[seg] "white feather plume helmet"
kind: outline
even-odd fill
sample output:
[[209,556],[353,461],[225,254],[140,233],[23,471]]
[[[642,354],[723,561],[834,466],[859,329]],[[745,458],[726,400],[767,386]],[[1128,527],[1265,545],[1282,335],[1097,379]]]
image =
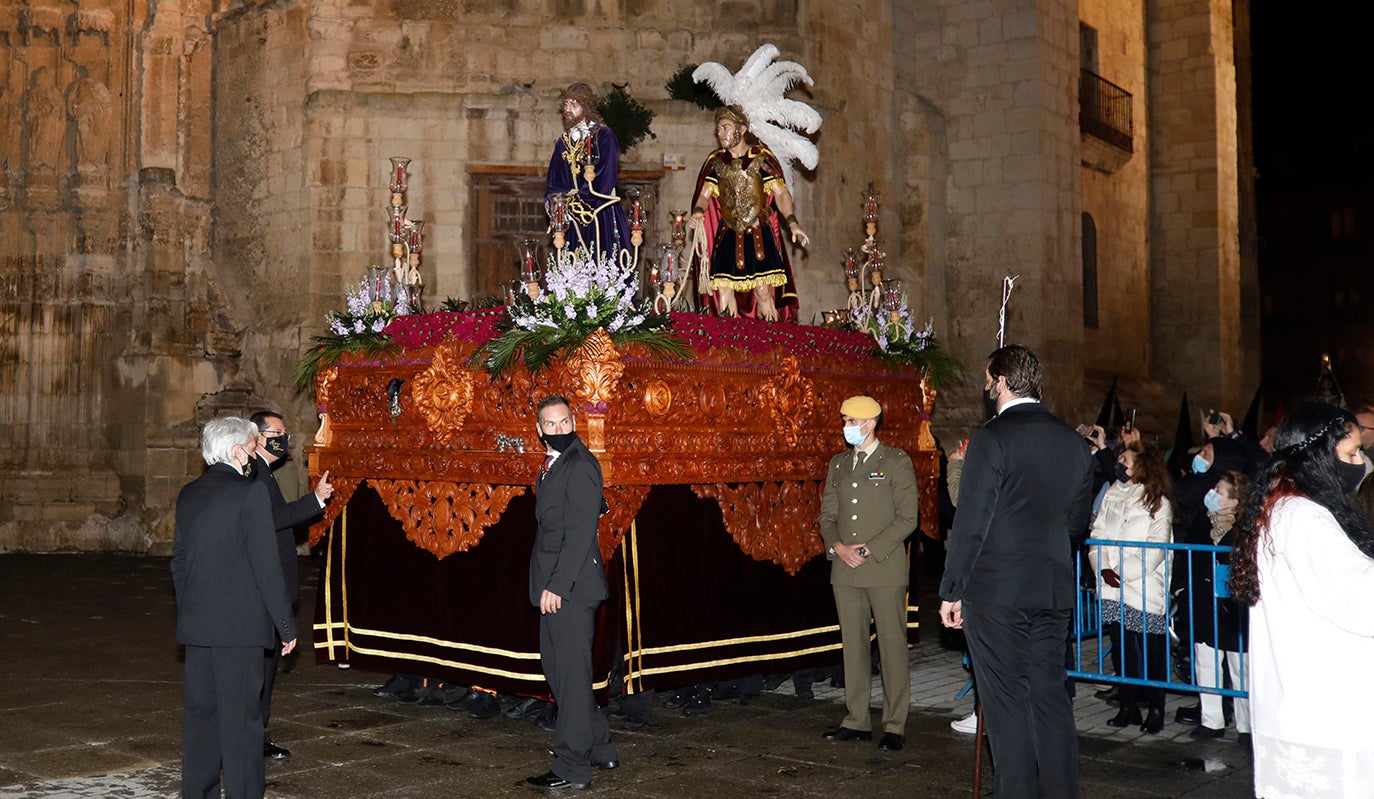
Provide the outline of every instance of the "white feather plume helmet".
[[772,61],[780,52],[774,44],[763,44],[749,57],[739,71],[733,74],[722,64],[714,62],[702,63],[692,74],[693,81],[707,84],[725,105],[739,105],[749,119],[748,130],[776,155],[783,167],[785,182],[793,184],[793,161],[809,170],[817,166],[819,154],[816,145],[796,130],[809,134],[817,132],[822,120],[820,114],[804,102],[785,98],[785,93],[798,83],[812,85],[813,81],[804,67],[793,61]]

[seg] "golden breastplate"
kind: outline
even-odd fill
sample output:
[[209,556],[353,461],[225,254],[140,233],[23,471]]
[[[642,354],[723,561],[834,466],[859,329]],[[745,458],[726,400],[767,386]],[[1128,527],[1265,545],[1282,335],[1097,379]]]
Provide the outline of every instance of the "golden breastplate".
[[740,168],[740,159],[732,159],[717,168],[717,192],[723,219],[734,230],[743,232],[757,227],[766,207],[767,198],[765,193],[761,171],[762,159],[755,158],[746,168]]

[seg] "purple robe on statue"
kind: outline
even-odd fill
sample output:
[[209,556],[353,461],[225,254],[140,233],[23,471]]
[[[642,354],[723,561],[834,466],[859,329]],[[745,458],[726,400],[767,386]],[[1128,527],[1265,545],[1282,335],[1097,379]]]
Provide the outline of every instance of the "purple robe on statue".
[[[584,247],[589,251],[597,250],[599,230],[601,252],[609,254],[616,249],[630,248],[629,224],[621,203],[607,199],[614,196],[618,173],[619,147],[613,131],[602,123],[584,122],[563,134],[556,142],[548,171],[545,199],[546,203],[553,195],[569,195],[568,216],[567,245],[573,248]],[[590,153],[596,159],[594,179],[590,188],[582,173]],[[590,135],[575,136],[581,125],[590,125]],[[597,208],[607,203],[611,203],[597,212]]]

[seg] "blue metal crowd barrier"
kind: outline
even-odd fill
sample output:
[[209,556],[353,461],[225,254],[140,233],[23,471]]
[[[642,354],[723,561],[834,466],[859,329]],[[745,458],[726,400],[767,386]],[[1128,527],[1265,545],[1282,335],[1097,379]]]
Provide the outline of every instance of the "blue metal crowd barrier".
[[[1214,631],[1215,649],[1219,650],[1213,664],[1213,686],[1197,685],[1195,668],[1191,665],[1196,649],[1195,610],[1210,611],[1212,630],[1218,631],[1221,619],[1220,601],[1228,598],[1229,567],[1218,556],[1231,551],[1225,546],[1088,539],[1082,556],[1076,559],[1076,576],[1079,592],[1074,614],[1071,647],[1073,666],[1068,673],[1072,678],[1094,682],[1148,686],[1189,693],[1208,693],[1241,698],[1247,697],[1246,658],[1240,659],[1239,684],[1225,688],[1225,663],[1218,636]],[[1102,620],[1102,598],[1098,595],[1099,575],[1095,573],[1084,574],[1088,549],[1114,547],[1121,557],[1130,549],[1141,549],[1139,563],[1142,591],[1148,590],[1145,549],[1164,549],[1164,617],[1168,624],[1169,635],[1164,646],[1170,646],[1169,641],[1186,642],[1189,665],[1186,681],[1181,680],[1173,665],[1172,651],[1165,656],[1165,675],[1150,675],[1146,666],[1144,678],[1135,678],[1109,672],[1110,635]],[[1206,553],[1204,568],[1212,569],[1214,589],[1208,597],[1194,596],[1195,557],[1194,553]],[[1189,553],[1182,561],[1186,588],[1176,597],[1171,589],[1175,575],[1174,555],[1179,552]],[[1127,633],[1127,614],[1139,615],[1141,610],[1123,605],[1120,618],[1107,624],[1119,631],[1118,640],[1124,640]],[[1158,644],[1145,634],[1143,662],[1149,664],[1149,646]],[[1246,652],[1244,630],[1239,630],[1238,652]],[[1143,595],[1141,605],[1148,605],[1148,597]],[[1240,612],[1247,613],[1248,609],[1240,607]]]

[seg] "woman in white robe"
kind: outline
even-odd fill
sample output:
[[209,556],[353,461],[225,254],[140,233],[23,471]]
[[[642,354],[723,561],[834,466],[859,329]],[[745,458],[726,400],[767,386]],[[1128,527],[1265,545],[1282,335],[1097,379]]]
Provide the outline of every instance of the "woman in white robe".
[[1351,505],[1350,496],[1364,475],[1356,419],[1339,407],[1305,402],[1286,414],[1276,434],[1274,455],[1260,472],[1241,518],[1239,539],[1232,557],[1231,588],[1237,599],[1252,604],[1250,696],[1253,726],[1255,795],[1264,799],[1365,799],[1374,796],[1374,692],[1366,687],[1374,662],[1374,539],[1363,516]]

